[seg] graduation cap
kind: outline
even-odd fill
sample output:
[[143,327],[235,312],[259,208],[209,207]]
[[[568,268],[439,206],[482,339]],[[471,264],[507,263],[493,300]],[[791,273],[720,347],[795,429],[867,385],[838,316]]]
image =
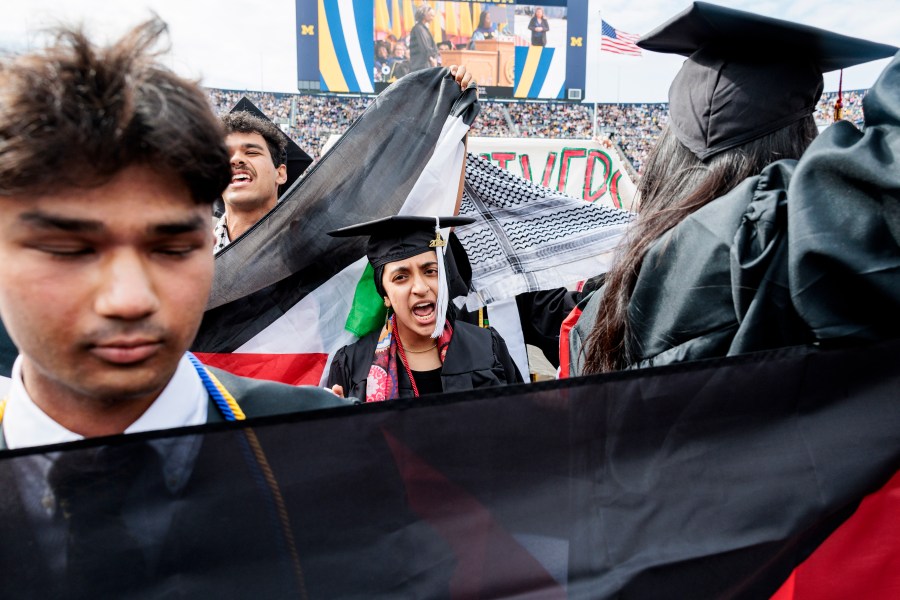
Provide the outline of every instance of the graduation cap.
[[[282,137],[287,141],[286,152],[286,156],[281,159],[286,164],[287,176],[286,182],[282,185],[282,189],[287,190],[293,183],[305,170],[313,161],[312,157],[304,151],[286,134],[279,127],[278,130]],[[240,101],[229,111],[230,113],[241,112],[246,112],[258,117],[267,121],[272,121],[246,97],[242,97]]]
[[467,217],[445,217],[391,216],[327,232],[330,236],[341,237],[370,236],[366,248],[366,254],[375,271],[375,285],[380,295],[385,296],[382,280],[385,265],[432,250],[436,251],[438,267],[439,285],[436,310],[437,316],[433,338],[437,338],[443,332],[450,294],[457,296],[466,294],[471,280],[471,267],[462,245],[452,233],[442,234],[441,229],[473,223],[475,219]]
[[851,37],[808,26],[702,2],[695,3],[639,40],[636,45],[646,50],[684,55],[688,57],[671,85],[669,92],[669,127],[680,141],[702,160],[776,131],[813,113],[823,88],[822,73],[892,56],[898,51],[896,47]]

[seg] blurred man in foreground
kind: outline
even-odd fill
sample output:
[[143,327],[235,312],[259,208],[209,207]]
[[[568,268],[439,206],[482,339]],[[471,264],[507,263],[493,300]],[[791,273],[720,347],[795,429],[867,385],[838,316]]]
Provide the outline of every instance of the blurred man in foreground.
[[[7,59],[0,73],[0,274],[4,283],[0,292],[0,315],[20,353],[13,370],[10,393],[0,413],[4,445],[12,448],[68,441],[79,438],[192,425],[221,419],[205,379],[206,369],[185,352],[197,332],[213,277],[212,235],[209,226],[212,203],[234,179],[220,126],[200,89],[157,64],[151,51],[166,25],[151,20],[108,48],[97,48],[79,31],[61,31],[56,44],[41,52]],[[282,412],[334,404],[332,396],[315,389],[274,388],[221,375],[248,414]]]

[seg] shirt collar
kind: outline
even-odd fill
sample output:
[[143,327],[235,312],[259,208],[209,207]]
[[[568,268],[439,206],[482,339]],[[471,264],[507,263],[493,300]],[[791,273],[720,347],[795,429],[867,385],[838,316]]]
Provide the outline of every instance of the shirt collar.
[[[202,382],[187,357],[182,356],[175,373],[161,394],[141,416],[125,430],[125,434],[203,424],[207,421],[208,396]],[[18,356],[13,366],[7,404],[2,424],[4,436],[9,449],[46,445],[83,439],[83,436],[70,431],[52,419],[33,402],[25,388],[22,378],[22,357]]]

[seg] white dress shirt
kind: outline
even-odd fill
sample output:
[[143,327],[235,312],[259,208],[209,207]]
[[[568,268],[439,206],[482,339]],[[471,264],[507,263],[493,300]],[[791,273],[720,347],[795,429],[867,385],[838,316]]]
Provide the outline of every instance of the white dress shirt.
[[[188,358],[183,355],[174,375],[160,395],[144,413],[126,429],[125,434],[203,424],[207,422],[208,396],[202,382]],[[24,387],[22,376],[22,357],[18,356],[13,366],[7,404],[2,424],[7,447],[11,449],[52,444],[82,439],[81,435],[72,432],[56,422],[35,404]]]

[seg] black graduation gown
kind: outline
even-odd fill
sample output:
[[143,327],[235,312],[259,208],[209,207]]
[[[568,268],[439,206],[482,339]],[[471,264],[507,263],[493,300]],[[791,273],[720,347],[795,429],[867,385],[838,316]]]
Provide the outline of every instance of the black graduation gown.
[[[900,182],[896,161],[900,148],[900,54],[879,79],[864,101],[866,126],[863,132],[848,122],[838,122],[817,138],[799,161],[777,161],[724,196],[693,213],[654,244],[642,265],[628,311],[635,342],[632,368],[737,354],[778,347],[813,343],[828,344],[878,340],[900,336]],[[595,321],[602,288],[587,304],[570,340],[572,376],[581,374],[583,344]]]
[[534,346],[541,350],[547,360],[557,369],[560,365],[559,348],[561,327],[564,320],[585,296],[598,287],[600,282],[605,278],[605,274],[589,278],[584,284],[581,291],[574,291],[562,288],[523,293],[515,296],[524,340],[526,344]]
[[[441,378],[444,392],[464,391],[478,388],[523,382],[522,378],[515,365],[501,336],[492,328],[486,329],[458,320],[454,324],[453,336],[442,369]],[[343,347],[335,354],[329,374],[327,386],[339,384],[344,388],[345,397],[364,399],[366,394],[366,379],[373,360],[376,345],[381,330],[370,333],[353,344]],[[412,390],[400,385],[400,397],[412,397]]]
[[436,43],[427,27],[421,23],[416,23],[410,32],[409,54],[410,58],[409,63],[410,71],[415,71],[431,67],[429,60],[431,58],[437,58],[439,54]]

